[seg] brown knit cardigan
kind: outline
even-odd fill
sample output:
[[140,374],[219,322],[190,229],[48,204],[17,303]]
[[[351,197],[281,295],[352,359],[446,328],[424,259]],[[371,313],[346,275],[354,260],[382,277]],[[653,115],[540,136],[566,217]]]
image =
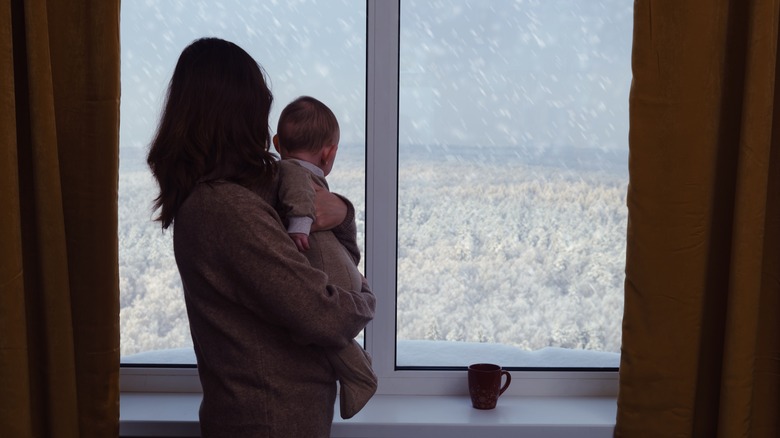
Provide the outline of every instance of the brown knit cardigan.
[[[361,290],[346,290],[329,284],[326,274],[311,267],[288,236],[276,211],[276,186],[255,193],[233,182],[209,182],[199,184],[180,207],[174,222],[174,252],[184,288],[185,299],[203,393],[200,415],[201,432],[204,437],[329,437],[336,392],[335,375],[321,347],[345,347],[374,316],[375,298],[364,280]],[[350,204],[348,218],[333,233],[351,232],[354,210]]]

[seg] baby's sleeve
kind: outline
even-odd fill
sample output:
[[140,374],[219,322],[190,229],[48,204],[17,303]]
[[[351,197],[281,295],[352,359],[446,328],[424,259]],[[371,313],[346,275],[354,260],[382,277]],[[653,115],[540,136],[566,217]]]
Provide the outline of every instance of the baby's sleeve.
[[283,160],[279,162],[280,184],[278,193],[281,206],[281,213],[285,217],[288,227],[288,232],[308,234],[315,217],[315,192],[312,186],[311,173],[300,165]]

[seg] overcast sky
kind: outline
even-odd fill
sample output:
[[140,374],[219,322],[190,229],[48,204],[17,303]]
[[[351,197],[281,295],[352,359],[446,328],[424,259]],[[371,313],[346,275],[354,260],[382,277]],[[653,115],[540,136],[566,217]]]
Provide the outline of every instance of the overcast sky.
[[[629,0],[489,0],[402,1],[401,14],[400,143],[503,146],[627,148],[628,98],[633,1]],[[364,143],[365,71],[365,0],[245,1],[138,0],[122,2],[122,75],[121,146],[147,146],[155,126],[164,91],[180,51],[194,39],[204,36],[217,36],[235,42],[249,52],[267,71],[275,98],[271,127],[284,104],[298,95],[311,94],[332,107],[342,126],[342,143]]]

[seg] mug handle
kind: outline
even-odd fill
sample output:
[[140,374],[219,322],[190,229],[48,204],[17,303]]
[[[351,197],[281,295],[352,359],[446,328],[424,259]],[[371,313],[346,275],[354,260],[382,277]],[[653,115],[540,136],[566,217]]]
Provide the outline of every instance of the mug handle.
[[502,376],[506,376],[506,380],[499,393],[499,396],[505,392],[505,391],[509,386],[511,382],[511,374],[507,371],[502,369],[501,374]]

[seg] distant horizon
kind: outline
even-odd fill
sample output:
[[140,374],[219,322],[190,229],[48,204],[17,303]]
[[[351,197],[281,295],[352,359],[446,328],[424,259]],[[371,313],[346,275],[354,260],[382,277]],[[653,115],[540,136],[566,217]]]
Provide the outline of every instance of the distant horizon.
[[[528,165],[538,165],[564,168],[570,170],[604,170],[614,173],[627,175],[628,149],[617,148],[607,149],[592,147],[562,146],[553,146],[538,148],[523,148],[516,146],[505,146],[420,144],[399,145],[399,159],[409,159],[446,160],[449,155],[473,161],[477,164],[505,164],[509,161],[515,161]],[[148,146],[120,146],[120,171],[132,171],[139,170],[139,165],[146,170],[145,156]],[[365,153],[359,149],[365,145],[355,143],[344,143],[340,145],[334,174],[337,176],[340,161],[352,161],[365,159]],[[122,160],[123,155],[126,160]]]

